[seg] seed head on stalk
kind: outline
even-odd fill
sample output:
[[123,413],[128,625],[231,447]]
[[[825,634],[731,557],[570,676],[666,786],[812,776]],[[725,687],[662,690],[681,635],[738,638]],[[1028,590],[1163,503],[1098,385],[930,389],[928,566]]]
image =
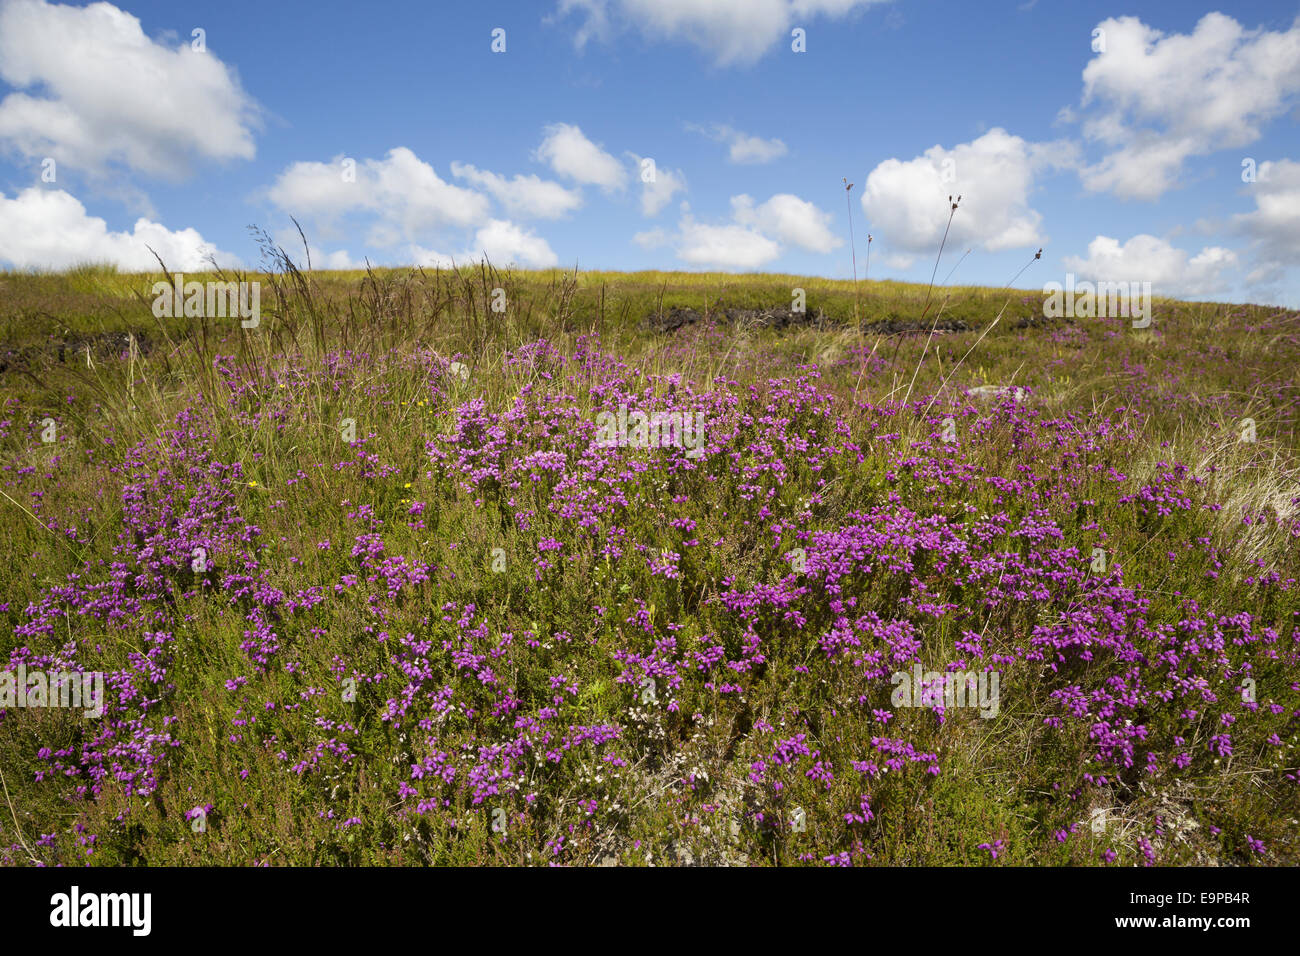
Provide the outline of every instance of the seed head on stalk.
[[860,339],[861,336],[861,325],[859,309],[859,292],[856,273],[856,253],[853,235],[852,211],[849,194],[854,184],[847,181],[847,178],[842,178],[846,192],[846,206],[848,211],[852,265],[855,297],[854,304],[854,312],[855,324]]

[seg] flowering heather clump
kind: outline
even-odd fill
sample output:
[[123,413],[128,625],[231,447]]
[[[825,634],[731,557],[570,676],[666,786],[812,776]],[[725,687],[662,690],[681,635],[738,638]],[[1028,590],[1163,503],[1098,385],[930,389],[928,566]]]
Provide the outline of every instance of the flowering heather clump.
[[[983,327],[927,342],[925,331],[874,341],[871,295],[860,302],[864,328],[724,331],[706,320],[667,334],[596,319],[591,285],[556,307],[543,280],[490,273],[513,304],[504,318],[461,296],[461,278],[379,274],[382,296],[317,276],[312,291],[276,283],[258,329],[167,326],[174,345],[79,366],[36,348],[32,366],[0,373],[6,672],[104,674],[103,715],[0,697],[0,759],[14,812],[0,814],[0,857],[12,864],[338,863],[1071,864],[1296,864],[1300,785],[1300,485],[1294,465],[1298,316],[1159,302],[1149,330],[1103,319],[995,329],[960,367]],[[691,441],[609,441],[605,432],[630,408],[652,421],[702,424]],[[826,293],[825,314],[850,321],[856,304],[849,286]],[[627,281],[630,308],[663,293]],[[1020,373],[1013,389],[967,392]]]

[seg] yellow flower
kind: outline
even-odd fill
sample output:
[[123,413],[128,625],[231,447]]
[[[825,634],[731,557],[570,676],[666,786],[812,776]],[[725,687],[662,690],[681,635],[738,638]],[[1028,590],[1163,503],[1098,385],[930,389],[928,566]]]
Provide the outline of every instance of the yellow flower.
[[404,484],[404,488],[410,488],[412,483],[408,482]]
[[257,483],[256,481],[252,481],[248,482],[248,487],[253,488],[251,487],[256,487]]

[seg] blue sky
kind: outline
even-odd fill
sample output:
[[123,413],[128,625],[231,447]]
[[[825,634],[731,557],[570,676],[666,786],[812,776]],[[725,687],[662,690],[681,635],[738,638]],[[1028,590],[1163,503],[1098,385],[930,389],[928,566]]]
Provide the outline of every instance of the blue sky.
[[[209,252],[222,263],[259,264],[248,224],[265,227],[296,255],[295,215],[311,240],[315,265],[446,263],[488,255],[498,264],[618,269],[761,270],[844,277],[851,274],[844,178],[848,178],[860,276],[871,234],[870,277],[928,280],[950,210],[947,194],[960,194],[939,278],[963,257],[952,281],[1002,286],[1043,246],[1044,256],[1016,284],[1031,289],[1066,277],[1151,282],[1154,295],[1300,305],[1300,4],[1236,1],[1228,11],[1186,2],[1075,3],[818,0],[576,0],[458,3],[101,3],[84,6],[0,0],[0,267],[59,267],[90,259],[149,269],[152,245],[174,269],[198,269]],[[492,51],[495,29],[504,29],[505,52]]]

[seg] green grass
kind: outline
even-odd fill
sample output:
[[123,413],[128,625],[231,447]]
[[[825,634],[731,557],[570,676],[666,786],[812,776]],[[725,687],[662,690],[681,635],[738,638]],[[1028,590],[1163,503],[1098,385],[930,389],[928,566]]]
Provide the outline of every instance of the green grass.
[[[927,710],[901,712],[887,731],[941,756],[938,778],[915,766],[871,784],[872,823],[844,825],[864,789],[848,768],[881,729],[858,698],[865,690],[853,670],[819,665],[816,638],[832,616],[797,634],[769,613],[755,623],[772,652],[734,696],[685,680],[674,711],[641,703],[637,684],[618,683],[620,652],[652,653],[655,641],[627,622],[639,612],[690,648],[712,634],[733,660],[744,651],[743,630],[711,602],[730,577],[736,589],[781,579],[800,530],[837,528],[848,513],[891,501],[956,521],[1006,511],[1013,525],[1046,506],[1082,555],[1102,543],[1129,582],[1142,582],[1152,622],[1175,625],[1188,598],[1223,615],[1247,612],[1279,629],[1278,660],[1254,659],[1261,697],[1295,708],[1297,591],[1247,582],[1269,572],[1300,579],[1296,526],[1298,315],[1273,308],[1156,300],[1153,329],[1134,330],[1118,319],[1016,325],[1041,314],[1041,293],[964,287],[936,289],[928,318],[966,322],[970,331],[877,336],[873,324],[921,317],[927,288],[892,282],[861,282],[862,337],[853,327],[853,283],[783,275],[464,270],[299,273],[286,262],[262,280],[262,324],[254,331],[222,319],[155,319],[148,304],[154,276],[98,268],[0,277],[0,498],[6,649],[20,647],[27,606],[74,573],[102,579],[118,542],[129,448],[164,438],[187,407],[210,432],[209,460],[224,464],[237,514],[262,531],[245,553],[287,594],[359,573],[349,547],[379,519],[386,552],[436,565],[435,581],[408,589],[378,616],[360,587],[281,621],[282,666],[254,673],[243,650],[245,610],[178,579],[175,603],[161,610],[174,637],[164,704],[178,736],[148,797],[109,786],[94,800],[36,776],[39,748],[80,747],[85,722],[55,709],[0,719],[0,753],[10,805],[0,809],[0,859],[71,863],[87,858],[80,837],[96,834],[92,863],[436,864],[590,862],[794,863],[849,852],[855,863],[988,865],[979,843],[1006,840],[999,864],[1095,864],[1112,847],[1123,865],[1142,861],[1138,838],[1152,840],[1162,863],[1247,863],[1244,835],[1265,841],[1268,862],[1297,864],[1295,747],[1266,744],[1270,732],[1292,741],[1300,728],[1291,713],[1239,723],[1233,757],[1147,780],[1121,772],[1104,788],[1084,783],[1089,742],[1080,724],[1043,728],[1062,678],[1018,665],[1005,674],[1003,712],[989,721],[958,713],[940,728]],[[572,424],[594,419],[600,376],[546,364],[509,366],[505,355],[542,338],[566,356],[594,345],[624,364],[623,380],[662,396],[672,374],[702,390],[732,391],[760,419],[777,381],[804,378],[833,401],[862,457],[843,452],[817,468],[794,452],[770,497],[754,500],[730,472],[646,473],[617,517],[630,551],[610,561],[554,510],[552,478],[470,493],[431,467],[425,445],[454,430],[457,407],[476,398],[492,413],[520,406],[539,419],[559,396],[573,395]],[[436,747],[380,718],[395,689],[393,643],[407,632],[451,640],[442,606],[474,604],[493,645],[511,633],[509,684],[529,707],[547,702],[557,672],[578,688],[560,706],[567,725],[621,724],[620,769],[579,748],[558,764],[532,767],[520,793],[498,801],[510,814],[507,840],[493,834],[487,808],[450,785],[436,814],[402,816],[398,791],[424,753],[512,733],[509,719],[449,712]],[[788,307],[796,287],[833,321],[828,329],[695,326],[667,336],[646,329],[646,318],[677,306],[707,311]],[[995,649],[1014,647],[1064,603],[1027,601],[982,615],[981,589],[931,576]],[[832,787],[791,771],[779,793],[749,782],[750,766],[798,728],[837,769]],[[144,649],[143,634],[70,613],[66,633],[86,651],[85,663],[113,670]],[[959,402],[958,388],[984,384],[1028,386],[1042,420],[1076,424],[1027,436],[1011,415]],[[1193,469],[1192,509],[1156,516],[1119,502],[1178,460]],[[982,479],[948,487],[933,468],[949,459],[920,410],[937,394],[932,416],[953,415],[963,438],[960,465]],[[336,687],[341,658],[350,674],[389,674],[345,702],[337,693],[310,699],[318,717],[356,728],[327,732],[288,706],[310,687]],[[459,704],[490,711],[494,695],[435,653],[431,683],[454,686]],[[896,577],[852,581],[859,608],[889,615],[904,594]],[[330,736],[347,738],[351,759],[327,753],[310,773],[289,773],[275,751],[306,755]],[[1099,806],[1113,807],[1114,829],[1057,843],[1051,835]],[[829,422],[809,407],[780,407],[795,434],[837,442]],[[950,660],[961,626],[947,618],[924,631],[925,660]],[[681,580],[652,574],[632,544],[684,551]],[[1068,680],[1093,688],[1122,672],[1116,661],[1072,662]],[[1173,709],[1149,714],[1152,737],[1167,743],[1186,726]],[[984,477],[1033,480],[1041,503],[1003,494]],[[567,543],[555,566],[536,574],[537,542],[551,536]],[[1107,420],[1134,435],[1119,442],[1078,438]],[[685,549],[671,518],[695,521],[692,537],[722,546]],[[203,834],[194,832],[183,813],[206,802],[216,807]],[[807,811],[806,831],[772,828],[797,806]],[[471,367],[466,384],[442,374],[448,359]],[[1236,441],[1241,418],[1257,422],[1258,443]],[[525,428],[517,454],[550,446]],[[1060,511],[1066,474],[1087,476]],[[43,418],[57,419],[60,441],[39,441]],[[353,418],[360,445],[345,445],[338,423]],[[505,550],[507,572],[491,573],[492,548]],[[787,524],[774,541],[763,507]],[[738,467],[762,464],[737,441]],[[506,313],[490,309],[495,288],[506,291]],[[1242,511],[1264,512],[1269,520],[1243,526]],[[995,544],[1016,552],[1023,542],[1004,533]],[[219,574],[235,569],[235,553],[218,557]],[[237,694],[224,685],[235,674],[250,678]],[[913,442],[924,461],[900,466]]]

